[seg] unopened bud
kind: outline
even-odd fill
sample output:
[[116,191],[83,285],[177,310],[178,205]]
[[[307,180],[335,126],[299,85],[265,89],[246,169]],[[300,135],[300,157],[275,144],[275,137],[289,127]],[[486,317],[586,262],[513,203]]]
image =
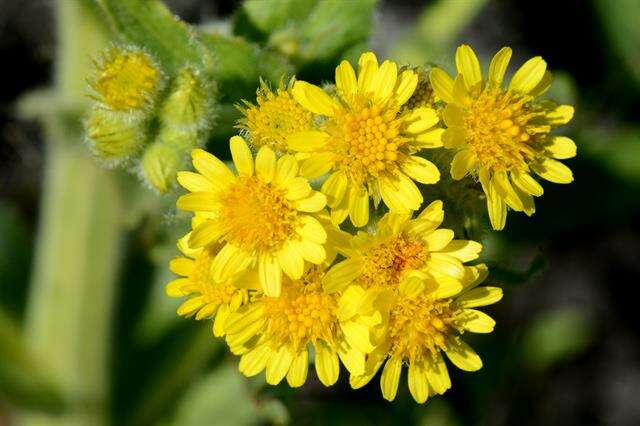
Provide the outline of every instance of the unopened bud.
[[146,125],[144,121],[130,119],[125,115],[95,107],[91,110],[89,116],[85,122],[87,140],[93,153],[98,157],[114,164],[119,163],[138,153],[146,140]]
[[159,116],[162,126],[174,127],[183,131],[202,131],[210,126],[212,100],[215,94],[213,89],[207,86],[197,72],[190,68],[184,68],[179,73],[171,85],[170,92],[162,105]]

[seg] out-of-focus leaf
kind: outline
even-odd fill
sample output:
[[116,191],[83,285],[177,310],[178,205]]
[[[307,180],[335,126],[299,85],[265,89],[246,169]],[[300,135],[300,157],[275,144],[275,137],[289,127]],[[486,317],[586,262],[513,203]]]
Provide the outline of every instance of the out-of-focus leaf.
[[265,33],[270,33],[280,27],[292,22],[299,22],[305,18],[309,13],[316,1],[310,0],[247,0],[242,5],[242,10],[256,28]]
[[546,260],[545,256],[542,252],[538,251],[530,261],[526,267],[522,269],[518,269],[507,267],[501,264],[490,264],[491,278],[492,281],[500,284],[509,285],[516,285],[523,284],[530,281],[536,274],[543,270],[546,265]]
[[455,426],[459,424],[456,418],[455,413],[449,404],[443,398],[436,398],[429,402],[428,406],[421,406],[420,409],[424,413],[420,415],[416,424],[418,426]]
[[261,77],[274,83],[278,82],[283,75],[293,73],[293,68],[283,56],[263,49],[240,38],[228,38],[217,34],[207,33],[201,35],[200,39],[209,53],[213,58],[215,65],[213,76],[220,89],[223,102],[233,103],[243,98],[253,98]]
[[525,331],[523,337],[522,345],[524,365],[530,369],[538,371],[544,370],[560,362],[567,361],[579,355],[592,343],[595,332],[594,324],[590,321],[585,312],[577,308],[567,307],[544,312],[537,316]]
[[208,69],[213,63],[207,52],[197,38],[197,30],[175,17],[159,0],[94,0],[102,7],[116,34],[120,35],[124,40],[144,47],[157,56],[166,70],[173,74],[188,64],[196,65],[201,68]]
[[473,19],[482,7],[486,4],[488,0],[450,1],[442,1],[430,2],[418,18],[414,28],[392,49],[393,57],[400,62],[407,62],[415,64],[422,64],[428,61],[438,60],[446,51],[448,55],[458,35]]
[[288,421],[288,416],[283,405],[273,399],[258,403],[254,398],[246,380],[231,363],[224,363],[217,368],[196,382],[186,393],[180,402],[173,424],[183,426],[196,426],[205,424],[215,426],[246,426],[262,424],[268,421],[272,424],[282,424]]
[[35,410],[55,413],[63,411],[65,405],[61,395],[51,379],[45,374],[45,370],[35,360],[25,347],[18,327],[4,311],[0,309],[0,400],[6,399],[14,405]]
[[599,128],[589,129],[580,133],[576,138],[579,154],[591,159],[599,165],[605,167],[610,174],[623,181],[636,184],[640,184],[640,128],[636,127],[617,128],[604,126]]
[[640,85],[640,47],[640,27],[638,23],[640,20],[640,3],[636,0],[618,0],[614,1],[600,0],[596,0],[594,4],[599,15],[611,44],[627,69]]

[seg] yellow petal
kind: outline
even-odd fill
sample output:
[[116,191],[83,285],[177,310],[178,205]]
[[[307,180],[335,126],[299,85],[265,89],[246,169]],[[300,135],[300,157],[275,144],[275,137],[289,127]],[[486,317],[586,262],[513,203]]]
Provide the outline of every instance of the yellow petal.
[[250,176],[253,174],[254,168],[253,156],[249,148],[244,139],[238,136],[233,136],[230,140],[230,148],[233,161],[239,175],[246,176]]
[[326,386],[331,386],[337,381],[339,374],[339,360],[335,351],[321,341],[317,341],[314,346],[316,352],[315,365],[316,370],[319,380]]
[[446,275],[436,277],[438,278],[430,282],[429,282],[425,292],[435,299],[441,299],[450,298],[460,293],[463,288],[459,280],[454,277]]
[[463,178],[468,174],[473,171],[476,166],[477,162],[477,158],[470,149],[463,149],[457,152],[452,161],[450,171],[451,175],[454,180],[459,180]]
[[380,385],[383,397],[389,401],[393,401],[396,396],[402,369],[402,358],[395,356],[386,361],[380,380]]
[[486,194],[486,202],[491,223],[494,230],[503,230],[506,223],[507,210],[505,202],[499,194],[494,185],[489,184],[489,193]]
[[380,179],[380,190],[382,198],[391,211],[402,213],[419,209],[423,201],[422,195],[412,180],[402,173],[398,173],[392,177],[385,177]]
[[515,192],[506,173],[507,172],[498,172],[494,174],[491,183],[495,188],[500,195],[509,206],[516,211],[522,211],[523,207],[522,202]]
[[409,363],[408,380],[408,386],[411,394],[416,402],[421,404],[425,402],[429,395],[429,385],[425,365],[421,362],[414,362]]
[[327,234],[325,229],[317,219],[308,215],[300,216],[300,227],[297,231],[300,236],[304,239],[312,242],[318,244],[324,244],[327,239]]
[[336,264],[326,273],[323,279],[323,288],[329,293],[342,290],[354,280],[359,277],[364,266],[364,261],[360,258],[350,258]]
[[211,273],[215,281],[220,282],[226,281],[232,278],[236,274],[242,271],[248,267],[252,259],[251,255],[238,247],[228,243],[218,252],[211,265]]
[[445,129],[441,128],[436,128],[420,134],[416,136],[412,144],[412,146],[419,148],[426,149],[435,148],[443,146],[442,137]]
[[219,308],[216,314],[215,319],[213,323],[212,330],[215,337],[222,337],[226,332],[226,322],[231,312],[230,313],[229,305],[223,303]]
[[260,257],[258,263],[259,278],[265,295],[272,297],[279,297],[281,291],[282,273],[282,269],[278,260],[277,257],[269,254],[265,254]]
[[187,211],[214,211],[219,204],[218,199],[212,192],[195,192],[183,195],[178,200],[176,204],[179,209]]
[[306,212],[313,213],[321,211],[326,205],[327,200],[325,195],[317,191],[312,191],[312,193],[309,197],[296,201],[296,209],[301,212]]
[[359,63],[358,82],[358,90],[361,94],[365,95],[373,93],[375,89],[373,86],[373,80],[377,72],[378,68],[377,61],[371,52],[371,55],[366,54],[361,56]]
[[199,310],[205,303],[204,296],[198,296],[189,299],[182,304],[177,310],[177,314],[181,316],[190,316]]
[[401,170],[407,175],[414,180],[424,184],[436,184],[440,179],[440,173],[437,167],[431,162],[421,157],[415,156],[410,156],[409,159],[401,164]]
[[301,177],[297,177],[292,179],[287,183],[286,188],[286,192],[285,197],[289,200],[299,200],[310,196],[312,191],[311,187],[309,183],[305,178]]
[[342,202],[337,206],[332,208],[330,214],[332,223],[336,226],[340,225],[348,217],[349,211],[349,198],[344,196]]
[[432,390],[437,394],[442,394],[451,387],[451,382],[445,362],[440,353],[439,352],[430,357],[425,357],[426,371],[427,377]]
[[246,305],[229,316],[226,327],[227,335],[232,335],[240,333],[247,329],[252,328],[256,324],[263,325],[265,321],[263,307],[260,305]]
[[195,227],[190,236],[188,243],[190,248],[197,248],[206,246],[220,239],[224,232],[220,226],[214,221],[208,220]]
[[560,184],[567,184],[573,182],[573,175],[571,170],[561,162],[549,158],[545,158],[544,160],[531,166],[532,170],[540,176],[548,181]]
[[305,108],[314,113],[331,117],[335,114],[335,110],[338,106],[333,99],[321,88],[303,81],[296,81],[292,90],[292,95],[296,101],[302,105]]
[[374,99],[380,102],[388,99],[391,95],[396,84],[397,76],[397,65],[393,62],[386,59],[377,70],[371,82],[374,92]]
[[483,286],[474,288],[466,292],[456,299],[456,303],[461,307],[466,308],[480,307],[490,305],[496,303],[502,299],[503,293],[502,289],[498,287]]
[[496,322],[488,315],[480,311],[472,309],[464,309],[462,314],[459,318],[464,329],[474,333],[491,333],[493,330]]
[[219,305],[214,303],[208,303],[203,306],[197,313],[195,317],[196,320],[208,319],[212,317],[215,312],[216,312]]
[[286,377],[288,384],[293,388],[300,387],[305,383],[307,376],[309,360],[308,359],[308,351],[304,348],[300,353],[299,352],[292,362]]
[[365,355],[354,348],[348,345],[347,341],[343,341],[339,347],[337,352],[339,357],[343,364],[350,374],[355,375],[359,375],[364,374],[365,370]]
[[462,370],[467,371],[478,371],[482,366],[482,362],[480,358],[473,349],[460,339],[448,338],[446,343],[447,345],[445,353],[452,363]]
[[340,64],[335,71],[335,77],[336,85],[342,96],[343,95],[351,95],[357,92],[357,82],[354,69],[348,61],[344,60]]
[[190,275],[194,268],[194,261],[190,259],[182,257],[180,257],[171,260],[169,264],[169,269],[174,273],[182,276],[186,276]]
[[256,173],[264,182],[269,183],[274,179],[276,170],[276,159],[275,154],[269,147],[263,146],[258,152],[256,156],[255,163]]
[[574,141],[567,137],[561,136],[552,137],[550,143],[544,145],[545,149],[551,152],[553,158],[560,159],[566,159],[574,157],[576,154],[577,149]]
[[447,104],[442,113],[443,115],[443,119],[447,127],[460,127],[464,126],[465,122],[465,118],[467,114],[464,109],[459,106],[455,104]]
[[541,185],[530,175],[525,172],[511,172],[511,179],[513,183],[525,192],[534,196],[539,196],[543,195],[543,189]]
[[341,203],[346,192],[348,184],[348,180],[346,176],[343,172],[336,172],[331,174],[323,184],[321,190],[327,197],[327,203],[331,208],[335,207]]
[[442,142],[444,147],[448,149],[455,149],[463,147],[466,143],[465,139],[466,135],[464,128],[460,127],[449,127],[443,132],[442,137]]
[[340,324],[340,325],[345,337],[349,344],[361,352],[365,353],[369,353],[373,351],[375,347],[372,343],[369,328],[367,325],[362,324],[351,321],[347,321]]
[[443,249],[453,240],[454,236],[453,230],[441,228],[443,229],[438,229],[423,238],[423,240],[427,245],[428,250],[431,252],[439,251]]
[[183,289],[187,288],[191,285],[191,281],[187,278],[179,278],[168,283],[165,287],[165,294],[170,297],[181,297],[186,296],[192,292],[190,292]]
[[180,185],[186,189],[191,192],[211,192],[217,190],[218,186],[211,182],[209,179],[202,175],[197,173],[184,171],[180,171],[177,175],[177,180]]
[[349,216],[354,226],[359,227],[363,227],[368,223],[369,217],[369,197],[367,191],[364,189],[357,189],[352,186],[349,197]]
[[300,152],[311,152],[322,148],[326,145],[330,138],[329,134],[321,131],[313,131],[303,131],[294,133],[287,136],[287,144],[289,149]]
[[289,349],[285,346],[281,346],[278,351],[272,354],[266,365],[266,382],[272,385],[277,385],[286,375],[293,360],[293,356]]
[[471,100],[468,90],[466,86],[466,81],[462,74],[458,74],[454,81],[452,93],[453,98],[456,103],[463,106],[467,106],[470,104]]
[[417,219],[424,219],[439,224],[443,221],[444,217],[443,202],[440,200],[435,200],[422,210],[422,212],[418,215]]
[[532,96],[539,96],[545,93],[550,87],[553,81],[553,77],[551,73],[547,70],[541,80],[529,93]]
[[[363,288],[357,285],[352,285],[347,287],[340,297],[338,303],[338,311],[337,315],[339,320],[342,322],[352,319],[357,313],[360,302],[366,293]],[[349,262],[350,259],[344,260]]]
[[509,84],[509,90],[517,91],[525,94],[531,92],[540,82],[543,78],[545,74],[547,63],[539,56],[530,59],[526,62],[516,71]]
[[430,81],[434,91],[436,95],[446,103],[450,103],[454,102],[453,93],[453,79],[445,72],[441,69],[436,67],[431,70],[429,76]]
[[438,123],[439,117],[434,109],[425,107],[421,107],[413,110],[407,115],[403,116],[403,120],[406,126],[404,130],[405,133],[414,134],[418,134],[426,131]]
[[236,178],[234,175],[224,163],[216,157],[209,153],[201,149],[195,149],[191,152],[193,165],[199,173],[206,177],[213,182],[229,182]]
[[317,178],[329,172],[334,164],[333,157],[333,153],[329,152],[319,152],[313,154],[308,158],[301,161],[300,170],[301,175],[309,179]]
[[464,269],[461,262],[457,259],[451,256],[445,254],[439,253],[431,253],[427,265],[432,268],[436,271],[441,273],[452,277],[457,279],[461,279],[464,275]]
[[512,49],[508,47],[504,47],[494,55],[490,64],[488,74],[488,80],[498,87],[502,85],[503,78],[508,67],[512,54]]
[[548,123],[553,126],[557,126],[568,123],[573,118],[574,114],[574,107],[569,105],[560,105],[553,110],[546,113],[545,118]]
[[477,259],[482,249],[482,245],[474,241],[468,240],[452,240],[441,252],[449,255],[454,257],[458,259],[462,262],[468,262]]
[[463,75],[465,83],[468,89],[470,89],[482,81],[482,75],[478,59],[475,53],[471,47],[467,45],[460,45],[456,51],[455,59],[458,72]]
[[411,97],[414,93],[418,83],[418,75],[414,71],[410,70],[406,70],[402,72],[397,80],[396,86],[394,90],[394,98],[396,105],[400,106],[406,103]]
[[263,371],[266,367],[268,360],[272,357],[273,353],[271,349],[266,345],[260,345],[243,355],[240,360],[239,365],[239,371],[248,378],[256,375]]
[[286,185],[289,181],[297,176],[299,170],[297,161],[293,155],[284,155],[278,159],[276,164],[275,181],[278,184],[282,185]]
[[323,246],[319,244],[312,242],[308,240],[303,240],[298,243],[298,249],[303,258],[308,261],[314,264],[318,265],[322,263],[326,258],[326,252]]
[[290,244],[286,244],[283,248],[279,250],[277,254],[279,262],[284,273],[292,279],[300,279],[304,271],[304,260],[295,248]]

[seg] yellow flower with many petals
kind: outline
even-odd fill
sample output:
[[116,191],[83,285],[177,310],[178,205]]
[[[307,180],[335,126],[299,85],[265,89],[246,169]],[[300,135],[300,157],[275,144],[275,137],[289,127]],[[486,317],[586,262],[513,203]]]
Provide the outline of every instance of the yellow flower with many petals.
[[355,226],[364,226],[369,220],[369,200],[371,196],[376,206],[382,200],[394,212],[405,213],[419,209],[423,198],[414,181],[431,185],[439,180],[440,174],[436,166],[429,161],[414,154],[426,148],[440,147],[442,129],[433,129],[439,120],[434,109],[424,107],[403,111],[402,107],[413,95],[419,79],[415,71],[408,69],[398,73],[397,64],[388,60],[379,65],[374,53],[368,52],[360,56],[358,76],[348,61],[343,61],[336,69],[335,75],[337,96],[333,97],[317,86],[301,81],[295,83],[292,93],[296,101],[313,113],[324,117],[319,129],[291,134],[288,139],[289,148],[309,156],[301,164],[302,173],[310,178],[332,172],[320,190],[327,195],[333,222],[339,225],[349,216]]
[[460,337],[465,331],[476,333],[491,333],[496,322],[484,313],[473,308],[489,305],[497,302],[503,297],[501,288],[488,286],[476,287],[486,278],[487,270],[484,265],[465,267],[465,277],[454,286],[433,285],[427,282],[418,280],[405,280],[401,284],[389,310],[386,331],[382,342],[368,355],[364,375],[351,375],[350,384],[356,389],[366,385],[384,364],[379,384],[384,398],[391,401],[396,395],[403,365],[408,366],[408,386],[411,394],[418,403],[424,403],[430,395],[443,394],[452,385],[442,353],[457,367],[466,371],[476,371],[482,367],[481,358]]
[[482,247],[478,242],[466,240],[455,240],[453,231],[449,229],[439,228],[444,218],[442,201],[434,201],[428,206],[413,220],[407,215],[388,213],[378,223],[375,234],[360,232],[351,239],[350,247],[342,249],[347,258],[333,266],[324,279],[324,284],[327,291],[340,291],[352,283],[367,289],[381,286],[396,289],[402,281],[418,279],[433,282],[439,282],[441,286],[457,286],[459,281],[464,275],[463,263],[476,259]]
[[262,147],[254,158],[248,146],[241,137],[235,136],[230,139],[231,152],[238,175],[233,174],[223,162],[205,151],[197,149],[192,152],[193,165],[198,172],[179,172],[178,182],[192,193],[181,196],[177,203],[178,207],[184,210],[207,213],[207,218],[193,229],[189,241],[191,249],[219,243],[222,247],[212,260],[211,271],[214,281],[224,281],[247,269],[257,267],[260,283],[265,294],[276,297],[281,293],[282,272],[293,279],[299,279],[303,273],[305,260],[314,264],[321,264],[327,258],[324,246],[327,236],[325,229],[314,216],[326,206],[326,196],[313,190],[306,179],[298,175],[298,162],[292,155],[286,155],[276,159],[275,153],[268,147]]
[[535,210],[533,198],[543,194],[542,187],[532,174],[554,183],[566,184],[573,181],[573,175],[569,168],[557,160],[570,158],[576,155],[576,144],[569,138],[549,134],[553,129],[570,121],[574,112],[573,107],[535,99],[548,89],[552,80],[545,61],[540,57],[534,57],[523,64],[515,73],[507,86],[503,86],[503,81],[512,53],[510,48],[504,47],[492,59],[486,80],[482,74],[480,64],[473,50],[469,46],[463,45],[457,49],[456,56],[457,78],[453,79],[440,69],[434,68],[430,74],[430,80],[437,96],[446,103],[443,116],[447,128],[442,137],[445,148],[454,149],[456,153],[451,164],[451,176],[457,180],[469,174],[478,179],[486,195],[487,206],[492,226],[497,230],[503,229],[506,223],[507,207],[531,215]]
[[265,82],[261,80],[261,87],[257,92],[256,105],[243,100],[244,105],[238,107],[244,116],[237,127],[243,130],[251,144],[258,148],[266,145],[276,151],[287,152],[286,140],[290,134],[313,129],[313,114],[295,101],[291,93],[293,81],[286,86],[281,82],[277,90],[271,90]]
[[295,387],[303,386],[308,372],[310,346],[315,352],[315,367],[319,380],[328,387],[337,381],[339,373],[339,358],[343,361],[348,370],[357,374],[364,374],[364,354],[351,348],[345,339],[339,317],[341,305],[338,295],[324,292],[321,285],[321,280],[324,274],[324,267],[312,267],[307,270],[300,280],[291,280],[287,278],[281,294],[277,299],[259,294],[254,296],[251,302],[230,315],[227,324],[227,342],[232,352],[241,356],[239,370],[248,377],[256,375],[266,369],[266,379],[269,384],[278,384],[285,376],[290,386]]
[[215,247],[211,246],[203,248],[193,249],[188,248],[189,233],[178,241],[178,247],[184,256],[173,259],[170,263],[170,270],[181,277],[170,282],[166,287],[166,294],[171,297],[187,297],[186,301],[178,308],[178,314],[182,316],[190,316],[195,315],[196,320],[207,319],[213,319],[213,332],[215,336],[223,336],[227,319],[230,313],[235,312],[239,307],[248,302],[248,289],[237,287],[234,281],[216,282],[211,279],[210,272],[211,263],[215,255]]

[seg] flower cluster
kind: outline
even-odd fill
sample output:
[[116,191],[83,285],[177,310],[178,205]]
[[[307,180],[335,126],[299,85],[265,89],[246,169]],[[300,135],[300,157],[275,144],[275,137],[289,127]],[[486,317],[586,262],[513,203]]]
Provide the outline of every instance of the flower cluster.
[[171,261],[170,269],[181,277],[166,285],[167,295],[186,298],[177,313],[212,322],[214,335],[225,339],[232,353],[240,356],[239,370],[248,377],[265,372],[266,382],[276,385],[284,379],[293,387],[304,385],[312,363],[318,378],[326,387],[336,383],[342,364],[354,389],[367,385],[380,369],[380,388],[385,399],[395,399],[404,365],[407,369],[408,390],[419,404],[451,387],[445,356],[457,368],[471,372],[480,369],[483,361],[463,340],[465,333],[490,333],[496,322],[477,308],[495,303],[503,297],[500,287],[481,285],[489,274],[485,264],[469,264],[480,257],[481,243],[456,237],[453,230],[443,227],[444,205],[440,200],[429,200],[425,207],[420,185],[438,185],[442,172],[427,157],[435,150],[454,150],[450,173],[456,181],[470,175],[485,192],[491,223],[496,230],[503,228],[507,207],[532,214],[532,196],[541,196],[542,189],[530,172],[555,182],[570,182],[572,174],[556,160],[575,154],[575,145],[567,138],[549,135],[550,129],[571,119],[572,108],[535,100],[551,83],[543,60],[535,57],[517,71],[507,89],[501,87],[511,50],[503,48],[490,64],[488,81],[483,80],[477,58],[470,48],[462,45],[455,56],[459,74],[454,81],[437,67],[430,71],[398,66],[388,59],[381,64],[371,51],[360,56],[357,71],[345,60],[336,68],[335,85],[321,87],[294,79],[274,90],[262,83],[255,104],[246,101],[240,108],[244,116],[238,126],[243,134],[229,139],[233,167],[201,149],[192,150],[193,171],[178,172],[177,181],[189,192],[178,199],[177,208],[193,213],[192,230],[177,243],[184,256]]

